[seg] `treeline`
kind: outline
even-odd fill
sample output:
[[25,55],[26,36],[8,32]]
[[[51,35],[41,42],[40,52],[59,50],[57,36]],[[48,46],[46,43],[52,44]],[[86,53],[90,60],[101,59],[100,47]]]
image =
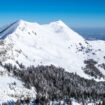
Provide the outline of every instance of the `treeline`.
[[98,79],[104,78],[105,80],[105,77],[100,71],[97,67],[96,64],[98,64],[98,68],[100,66],[102,69],[103,67],[104,69],[105,65],[104,63],[99,65],[98,63],[99,62],[94,61],[96,60],[90,59],[88,59],[84,61],[85,66],[86,67],[82,68],[86,74],[90,75],[90,76],[95,78]]
[[12,66],[11,64],[6,64],[1,66],[7,69],[8,72],[12,72],[14,76],[15,76],[22,80],[27,88],[31,88],[31,86],[34,86],[36,89],[38,94],[41,94],[42,96],[46,95],[50,100],[56,99],[57,100],[64,98],[64,96],[68,97],[69,98],[75,98],[79,102],[88,100],[90,102],[95,101],[93,102],[99,101],[103,101],[105,97],[105,82],[97,82],[93,80],[89,80],[82,78],[76,74],[67,72],[62,68],[53,66],[54,65],[46,66],[38,66],[36,67],[32,66],[25,68],[25,66],[21,64],[19,64],[20,69],[19,70],[16,66]]

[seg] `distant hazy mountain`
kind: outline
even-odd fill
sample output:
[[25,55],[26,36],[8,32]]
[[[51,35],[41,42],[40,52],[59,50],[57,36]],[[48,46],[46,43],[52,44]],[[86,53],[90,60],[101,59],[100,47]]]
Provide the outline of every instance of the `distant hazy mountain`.
[[92,40],[105,40],[105,28],[73,28],[73,29],[83,36],[85,39]]

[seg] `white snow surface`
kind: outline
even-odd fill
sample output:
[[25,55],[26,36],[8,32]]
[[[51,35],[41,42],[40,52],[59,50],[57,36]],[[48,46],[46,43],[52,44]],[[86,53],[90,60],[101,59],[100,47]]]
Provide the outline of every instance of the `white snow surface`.
[[[0,50],[3,54],[1,55],[0,60],[4,63],[12,63],[13,65],[17,65],[16,62],[17,61],[22,64],[26,66],[35,65],[35,66],[40,65],[50,65],[52,64],[58,67],[63,67],[66,71],[76,73],[82,77],[89,79],[93,79],[91,77],[84,73],[84,71],[80,68],[85,67],[84,60],[89,59],[94,59],[99,62],[97,64],[101,64],[105,62],[104,55],[105,57],[105,50],[104,45],[105,47],[105,41],[100,41],[102,40],[96,41],[89,41],[85,40],[82,36],[77,33],[70,28],[63,22],[61,20],[47,24],[42,25],[37,23],[33,23],[27,22],[23,20],[19,20],[8,26],[4,28],[0,28]],[[12,98],[10,94],[14,94],[16,93],[20,94],[22,90],[25,93],[30,92],[28,93],[32,94],[32,90],[29,90],[24,87],[22,82],[13,77],[6,75],[1,76],[0,74],[0,101],[4,99],[8,100],[8,98]],[[16,85],[14,90],[10,90],[9,84],[14,83],[12,82],[16,82]],[[100,67],[97,66],[101,72],[105,75],[105,70],[104,70]],[[86,53],[87,49],[92,49],[90,52]],[[2,66],[1,68],[0,66],[0,70],[3,70]],[[103,81],[103,78],[99,79]],[[3,45],[2,43],[3,40]]]
[[31,88],[33,89],[29,89],[25,88],[23,83],[19,80],[11,75],[7,75],[9,74],[2,68],[0,68],[0,103],[5,102],[12,100],[16,101],[18,99],[24,96],[25,97],[29,96],[30,97],[35,97],[36,93],[35,89]]
[[[105,50],[104,45],[105,47],[105,42],[103,41],[87,41],[81,36],[68,27],[65,23],[60,20],[59,21],[48,23],[50,24],[41,25],[37,23],[33,23],[27,22],[23,20],[18,20],[20,21],[15,22],[6,30],[2,33],[0,33],[1,39],[2,41],[3,39],[5,43],[4,47],[8,50],[6,56],[7,54],[7,59],[3,60],[6,62],[4,63],[10,63],[8,62],[15,64],[15,61],[18,61],[23,64],[27,66],[33,65],[37,66],[38,65],[50,65],[52,64],[58,67],[62,67],[67,71],[76,73],[82,77],[89,79],[92,78],[85,74],[84,72],[81,68],[85,66],[84,64],[84,60],[89,59],[93,59],[93,58],[101,63],[105,61],[103,58],[104,56]],[[92,49],[92,51],[88,53],[85,53],[85,52],[88,48],[91,49]],[[101,67],[100,70],[100,71],[105,74],[105,69],[104,71]],[[80,52],[81,49],[81,45],[84,49],[81,51]],[[102,49],[102,51],[97,51],[100,49]],[[96,53],[94,56],[93,53]],[[6,36],[5,38],[3,37]]]

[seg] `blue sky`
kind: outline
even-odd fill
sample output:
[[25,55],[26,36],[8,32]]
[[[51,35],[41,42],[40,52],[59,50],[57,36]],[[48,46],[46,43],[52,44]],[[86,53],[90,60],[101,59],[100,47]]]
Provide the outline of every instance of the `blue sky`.
[[64,21],[67,24],[72,27],[104,27],[105,29],[105,0],[0,0],[0,26],[5,24],[8,23],[15,21],[19,19],[23,19],[29,21],[35,22],[36,21],[40,23],[41,24],[45,23],[49,23],[51,21],[55,21],[60,19]]

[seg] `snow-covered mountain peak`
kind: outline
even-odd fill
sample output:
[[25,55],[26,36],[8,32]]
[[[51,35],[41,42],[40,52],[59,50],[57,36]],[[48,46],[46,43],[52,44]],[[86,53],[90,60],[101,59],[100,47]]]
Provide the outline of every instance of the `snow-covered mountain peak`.
[[82,71],[82,67],[84,67],[84,60],[88,59],[92,59],[95,58],[96,60],[100,57],[96,57],[102,54],[102,58],[103,60],[104,53],[103,53],[98,49],[100,48],[92,48],[96,45],[92,45],[95,43],[92,43],[86,40],[81,36],[70,28],[63,22],[61,20],[59,21],[48,23],[50,24],[41,25],[37,23],[32,23],[22,20],[20,20],[13,23],[6,28],[0,31],[0,38],[3,39],[5,39],[5,45],[4,47],[6,48],[7,58],[4,60],[7,62],[13,62],[18,61],[21,63],[22,63],[27,66],[34,65],[48,65],[53,64],[53,65],[65,68],[66,70],[71,72],[75,72],[81,76],[85,74],[83,70]]
[[23,24],[31,26],[29,25],[32,25],[39,24],[36,22],[30,22],[25,20],[19,19],[21,20],[18,20],[15,22],[19,25],[17,26],[22,26]]
[[79,35],[79,34],[75,32],[70,28],[62,21],[60,20],[53,22],[50,23],[45,25],[41,25],[37,23],[33,23],[22,20],[19,20],[15,22],[6,27],[2,32],[1,30],[0,36],[1,40],[3,37],[3,39],[8,36],[10,35],[11,38],[16,36],[11,35],[13,34],[17,35],[18,33],[18,37],[24,36],[24,38],[27,37],[28,39],[30,33],[32,37],[33,34],[37,34],[42,35],[48,33],[46,34],[50,34],[50,36],[54,37],[55,33],[57,37],[62,38],[68,40],[69,40],[74,43],[84,43],[84,38]]
[[[7,97],[8,96],[10,95],[14,97],[15,96],[14,92],[16,92],[16,96],[19,92],[20,95],[28,95],[26,94],[32,95],[34,89],[30,90],[25,87],[24,87],[22,82],[16,78],[12,77],[12,73],[8,74],[8,64],[10,64],[15,65],[12,67],[20,68],[21,70],[21,64],[23,64],[25,68],[30,66],[32,65],[36,66],[41,65],[45,66],[46,65],[53,65],[57,67],[61,67],[65,69],[66,71],[70,72],[75,73],[78,75],[87,79],[94,79],[98,81],[105,80],[105,51],[104,47],[105,45],[105,41],[90,41],[86,40],[80,35],[74,31],[62,21],[61,20],[49,23],[49,24],[42,25],[37,23],[33,23],[22,20],[18,20],[2,28],[0,28],[0,90],[1,88],[0,94],[0,98],[5,99],[9,97],[5,98],[5,93]],[[11,86],[15,88],[12,91],[10,87]],[[3,88],[2,84],[6,85]],[[17,84],[15,87],[13,83]],[[11,68],[14,69],[16,68]],[[18,70],[17,68],[16,71]]]
[[58,28],[59,31],[63,31],[64,29],[68,29],[68,27],[70,31],[70,27],[69,27],[61,20],[57,20],[59,21],[55,21],[48,24],[48,26],[56,29],[57,30]]
[[[7,26],[5,29],[1,30],[0,35],[0,39],[4,39],[6,37],[11,34],[15,34],[13,33],[21,35],[25,34],[27,37],[27,34],[31,34],[32,36],[32,32],[34,34],[38,33],[39,34],[44,34],[46,33],[51,35],[58,34],[55,36],[58,36],[60,38],[58,35],[60,34],[60,36],[64,38],[65,40],[65,38],[69,40],[71,40],[71,42],[78,43],[78,41],[80,41],[84,42],[84,38],[80,36],[80,35],[75,32],[70,28],[62,21],[60,20],[53,22],[50,23],[45,25],[41,25],[37,23],[33,23],[22,20],[19,20]],[[43,32],[40,32],[41,31]]]
[[61,20],[57,20],[59,21],[52,22],[46,25],[43,26],[47,28],[46,29],[50,31],[50,32],[54,32],[53,33],[61,36],[62,37],[63,36],[64,40],[66,36],[66,40],[67,39],[72,42],[75,43],[81,43],[79,42],[86,44],[84,42],[84,38],[77,33],[73,30]]
[[18,20],[16,22],[17,25],[28,24],[32,24],[32,23],[22,19]]
[[[28,66],[31,65],[41,65],[39,64],[48,65],[53,64],[64,68],[69,71],[70,69],[70,64],[72,64],[72,62],[76,62],[79,57],[74,53],[76,52],[78,47],[80,47],[79,43],[83,44],[84,47],[85,45],[85,43],[84,38],[83,38],[78,34],[74,32],[74,31],[67,26],[66,26],[64,22],[60,21],[53,22],[49,24],[45,25],[39,25],[41,24],[27,22],[23,20],[18,20],[20,21],[16,21],[15,23],[8,27],[9,28],[0,35],[4,36],[6,35],[5,40],[6,45],[8,45],[10,50],[8,52],[9,57],[7,58],[6,62],[11,62],[18,61],[23,64]],[[76,58],[71,61],[69,60],[73,57],[71,56],[77,56]],[[73,67],[71,70],[77,70],[77,69]],[[64,62],[67,62],[65,65]],[[30,52],[29,54],[29,50],[30,48]],[[12,30],[13,28],[13,32]],[[10,31],[11,29],[11,33]]]
[[17,23],[27,22],[27,21],[20,19],[21,20],[17,20]]
[[62,26],[66,26],[66,25],[62,20],[59,20],[49,23],[51,25],[58,25],[64,27]]

